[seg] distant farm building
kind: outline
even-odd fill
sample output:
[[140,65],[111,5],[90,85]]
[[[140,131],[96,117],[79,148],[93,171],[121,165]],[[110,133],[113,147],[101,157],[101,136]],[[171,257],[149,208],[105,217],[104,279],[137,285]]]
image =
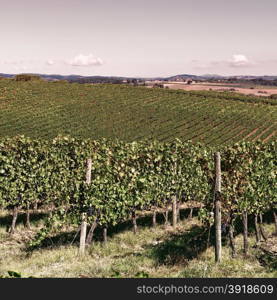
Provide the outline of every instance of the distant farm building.
[[194,83],[192,79],[187,79],[186,82],[186,84],[190,84]]

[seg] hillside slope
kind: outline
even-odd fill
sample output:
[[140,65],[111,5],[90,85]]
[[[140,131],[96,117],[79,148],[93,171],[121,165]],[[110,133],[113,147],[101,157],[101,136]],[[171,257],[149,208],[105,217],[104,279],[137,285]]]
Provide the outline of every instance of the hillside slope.
[[0,137],[22,134],[32,137],[52,138],[60,134],[69,134],[73,136],[98,139],[103,137],[112,139],[117,138],[127,141],[149,138],[167,141],[178,137],[182,140],[200,141],[210,145],[229,144],[243,139],[250,140],[260,139],[267,141],[276,138],[277,122],[277,106],[273,100],[268,103],[259,98],[240,95],[224,92],[190,92],[161,89],[152,89],[144,87],[133,87],[121,85],[100,85],[36,82],[16,82],[9,80],[0,80]]

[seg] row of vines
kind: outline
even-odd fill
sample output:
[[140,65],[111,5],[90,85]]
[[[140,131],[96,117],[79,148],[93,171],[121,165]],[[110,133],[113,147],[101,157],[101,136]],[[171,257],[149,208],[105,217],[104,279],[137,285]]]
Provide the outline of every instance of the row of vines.
[[184,141],[200,142],[209,146],[230,145],[243,139],[254,141],[259,139],[265,142],[275,139],[277,131],[277,100],[266,97],[258,97],[236,94],[229,92],[197,91],[191,91],[164,89],[156,89],[124,85],[102,84],[97,85],[83,84],[55,83],[40,81],[29,81],[25,82],[0,80],[0,139],[7,136],[24,135],[34,138],[52,139],[59,135],[70,135],[81,138],[89,138],[97,140],[103,137],[113,140],[117,138],[126,142],[145,139],[155,139],[162,142],[174,141],[175,136]]
[[[67,136],[59,136],[51,141],[32,139],[23,136],[1,139],[0,144],[0,208],[13,210],[13,218],[9,233],[14,233],[17,213],[21,209],[29,215],[30,209],[37,206],[44,207],[51,207],[51,212],[44,225],[31,244],[32,248],[38,246],[51,232],[69,224],[79,226],[84,215],[91,226],[86,242],[90,243],[96,226],[106,229],[131,218],[135,226],[137,212],[150,210],[155,214],[158,208],[167,210],[173,198],[177,199],[177,207],[192,200],[200,203],[199,217],[209,228],[213,223],[212,213],[214,208],[214,165],[213,154],[216,150],[200,144],[194,144],[177,140],[167,143],[152,141],[145,141],[128,143],[120,141],[78,139]],[[253,215],[256,219],[271,210],[275,217],[276,233],[277,231],[277,187],[276,183],[277,165],[277,142],[264,143],[258,142],[243,142],[219,149],[221,154],[222,178],[222,187],[221,198],[223,223],[232,231],[233,222],[238,218]],[[86,183],[87,159],[91,158],[91,184]]]

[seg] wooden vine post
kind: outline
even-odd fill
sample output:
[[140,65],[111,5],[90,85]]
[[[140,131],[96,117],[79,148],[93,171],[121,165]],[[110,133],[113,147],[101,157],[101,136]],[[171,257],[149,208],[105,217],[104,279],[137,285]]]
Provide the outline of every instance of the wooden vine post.
[[221,160],[220,153],[216,152],[214,156],[215,162],[215,184],[214,197],[215,211],[214,215],[215,219],[215,235],[216,239],[215,248],[215,262],[217,263],[221,262],[222,251],[221,232]]
[[180,208],[180,204],[181,206],[180,201],[177,201],[177,210],[176,208],[177,214],[177,223],[181,221]]
[[29,204],[27,204],[26,213],[26,221],[25,225],[27,229],[30,229],[31,228],[30,221],[30,211]]
[[15,205],[13,209],[13,213],[12,222],[11,226],[9,230],[10,235],[14,234],[15,230],[16,223],[18,215],[18,210],[19,210],[17,206]]
[[103,241],[105,245],[107,242],[107,227],[104,227],[103,230]]
[[137,221],[135,209],[132,213],[132,217],[133,229],[133,233],[136,234],[137,234]]
[[277,237],[277,213],[273,207],[273,214],[274,218],[275,230],[274,235],[276,235]]
[[176,229],[177,219],[177,198],[175,194],[172,198],[172,223],[173,229]]
[[[86,237],[87,227],[87,221],[86,214],[87,213],[83,212],[81,217],[82,223],[81,221],[80,238],[79,253],[80,255],[84,255],[85,253]],[[86,181],[86,184],[90,184],[91,182],[91,176],[92,164],[92,160],[90,157],[87,161]]]
[[261,241],[261,236],[260,229],[258,225],[258,215],[256,212],[254,220],[255,227],[255,231],[256,241],[257,243]]
[[228,236],[229,234],[230,245],[231,249],[232,253],[231,251],[232,255],[231,253],[232,258],[235,258],[236,254],[235,242],[234,237],[234,216],[233,211],[231,211],[230,216],[230,222]]
[[242,213],[243,230],[243,251],[245,256],[247,256],[248,252],[249,245],[248,244],[248,215],[246,210],[245,209]]
[[169,224],[168,219],[169,210],[167,206],[165,209],[164,217],[165,219],[164,225],[167,226]]
[[[173,229],[176,229],[177,221],[177,197],[175,194],[172,198],[172,223]],[[174,174],[177,175],[177,162],[175,162],[174,167]]]
[[156,210],[154,207],[152,218],[152,226],[155,227],[157,226],[157,217],[156,219],[157,214]]

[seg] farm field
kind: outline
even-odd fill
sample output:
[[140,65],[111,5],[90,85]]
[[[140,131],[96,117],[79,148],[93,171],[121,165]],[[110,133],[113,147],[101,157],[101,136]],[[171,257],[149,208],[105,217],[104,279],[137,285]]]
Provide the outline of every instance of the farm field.
[[[0,84],[0,241],[0,277],[6,277],[9,271],[20,272],[23,276],[48,277],[270,277],[276,277],[276,250],[269,248],[276,243],[277,222],[276,207],[276,103],[275,99],[248,96],[227,92],[195,91],[191,92],[119,85],[85,85],[64,83],[30,82],[21,83],[2,80]],[[221,151],[216,156],[222,163],[222,188],[220,195],[222,206],[222,219],[221,226],[223,253],[220,267],[214,263],[213,247],[215,243],[214,192],[215,183],[214,160],[214,151]],[[269,254],[260,248],[264,243],[269,250]]]
[[[2,295],[6,287],[8,295],[48,294],[50,299],[58,295],[64,298],[66,293],[77,298],[116,299],[172,298],[229,297],[262,295],[277,300],[277,65],[276,20],[277,1],[240,1],[142,1],[15,1],[1,1],[0,18],[2,24],[0,66],[0,284]],[[57,288],[50,286],[44,278],[82,279],[79,287],[60,280]]]
[[42,138],[51,139],[59,134],[85,138],[98,139],[104,137],[110,139],[119,139],[125,141],[148,139],[156,139],[160,141],[170,141],[177,137],[184,141],[190,140],[210,145],[227,145],[241,140],[254,141],[258,139],[265,141],[274,140],[276,136],[277,122],[277,101],[272,99],[235,94],[228,92],[200,91],[181,91],[157,89],[151,89],[143,87],[133,87],[122,85],[86,85],[62,83],[32,82],[15,82],[8,80],[0,80],[0,137],[13,136],[21,134],[34,138]]
[[232,91],[246,95],[250,95],[268,97],[277,94],[277,87],[275,86],[270,87],[266,86],[257,86],[249,84],[238,84],[232,83],[234,84],[220,83],[200,83],[189,85],[182,83],[174,82],[170,82],[165,84],[165,86],[171,89],[179,89],[187,91],[202,91],[206,90],[206,91],[210,90],[215,91],[221,91],[228,90],[232,89]]

